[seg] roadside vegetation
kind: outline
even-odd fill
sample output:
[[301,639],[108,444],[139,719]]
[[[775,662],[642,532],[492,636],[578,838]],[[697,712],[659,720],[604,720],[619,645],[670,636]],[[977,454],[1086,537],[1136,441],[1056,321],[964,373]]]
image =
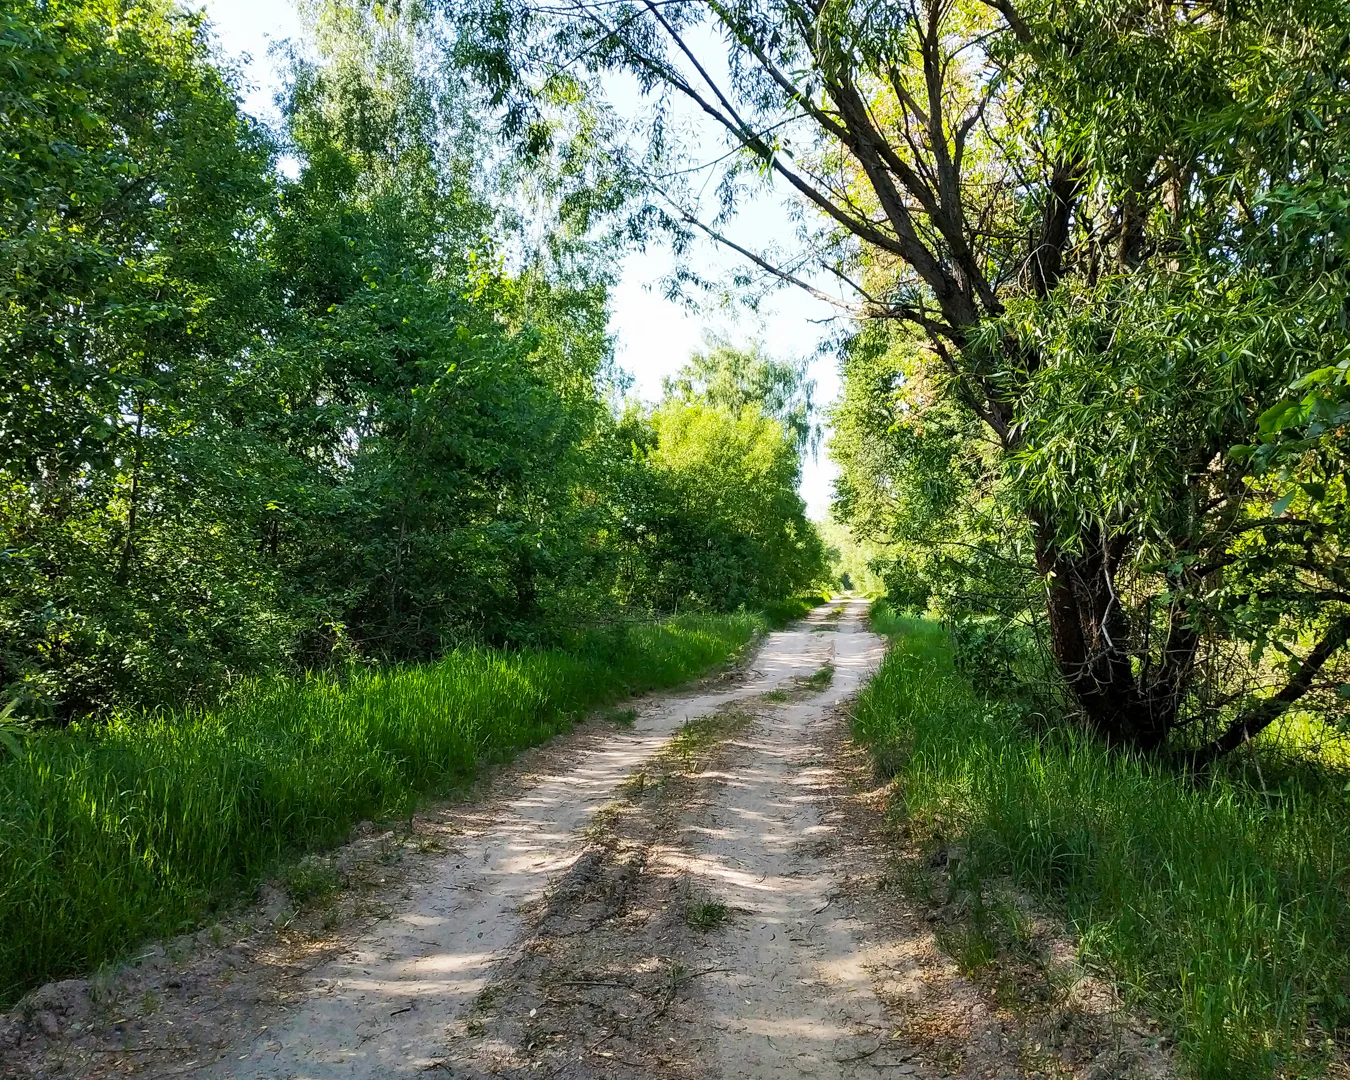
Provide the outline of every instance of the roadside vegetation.
[[[684,612],[725,613],[787,605],[825,576],[824,552],[797,492],[802,455],[819,435],[805,364],[712,337],[653,403],[636,400],[613,359],[607,308],[618,235],[577,193],[602,187],[605,158],[589,137],[595,106],[564,94],[540,105],[549,150],[531,162],[500,154],[486,91],[434,58],[440,32],[421,7],[405,16],[359,2],[307,6],[308,39],[286,67],[279,127],[266,127],[240,110],[232,75],[201,18],[167,0],[19,0],[1,5],[0,241],[6,285],[0,337],[0,692],[10,735],[143,708],[206,704],[239,680],[367,664],[426,662],[462,647],[561,648],[576,627]],[[573,199],[551,182],[561,173],[578,187]]]
[[579,633],[566,650],[456,650],[435,663],[257,681],[236,687],[220,705],[177,712],[119,714],[106,722],[80,724],[29,742],[23,757],[0,758],[0,1003],[8,1003],[40,981],[86,972],[146,939],[190,929],[299,855],[343,842],[356,822],[409,816],[421,797],[464,786],[489,765],[552,736],[592,710],[637,692],[676,685],[721,664],[745,648],[766,625],[762,616],[691,615]]
[[[1350,1043],[1344,864],[1350,665],[1350,46],[1343,0],[1159,3],[1149,0],[946,0],[620,4],[551,0],[302,3],[307,39],[286,65],[275,128],[247,116],[203,18],[171,0],[3,0],[0,35],[0,769],[19,786],[1,808],[19,838],[0,852],[12,898],[85,875],[43,837],[118,835],[124,798],[154,807],[115,856],[131,876],[78,912],[58,888],[13,951],[17,983],[107,954],[132,937],[115,913],[161,929],[227,893],[296,837],[335,838],[366,804],[393,807],[607,698],[550,682],[564,669],[583,686],[628,686],[627,627],[667,619],[789,619],[835,566],[849,588],[886,596],[898,645],[862,704],[859,727],[919,818],[965,835],[973,873],[1011,875],[1068,915],[1085,951],[1174,1022],[1188,1061],[1204,1077],[1314,1072],[1326,1046]],[[607,305],[625,249],[665,241],[677,255],[670,293],[759,303],[772,286],[802,286],[846,315],[828,341],[844,376],[827,447],[839,469],[827,548],[797,493],[803,460],[824,438],[805,361],[714,337],[647,402],[614,363]],[[477,694],[480,663],[549,688],[539,714],[504,707],[499,735],[457,719],[442,734],[407,701]],[[779,184],[797,223],[761,252],[736,239],[735,208]],[[327,739],[355,755],[332,810],[287,810]],[[237,857],[158,822],[204,821],[207,798],[261,830]],[[710,280],[703,240],[746,259],[730,280]],[[621,118],[603,96],[616,81],[641,88],[642,108]],[[727,140],[684,139],[696,116]]]
[[399,815],[620,697],[684,681],[734,656],[760,629],[804,614],[826,575],[825,553],[797,491],[803,455],[820,440],[806,364],[712,337],[652,402],[637,400],[613,358],[607,308],[620,236],[605,195],[610,159],[595,139],[603,117],[582,93],[540,96],[534,155],[506,154],[491,93],[437,55],[447,32],[425,5],[305,4],[306,37],[284,66],[279,125],[267,126],[240,110],[237,77],[200,14],[169,0],[15,0],[0,4],[0,278],[0,1003],[47,979],[85,972],[151,936],[176,933],[243,895],[284,861],[343,840],[356,821]]
[[[1121,755],[1014,694],[990,692],[978,669],[959,669],[949,628],[930,618],[903,617],[883,600],[874,607],[873,625],[893,642],[883,665],[856,702],[854,735],[869,748],[882,775],[894,779],[894,809],[925,844],[955,853],[951,886],[970,898],[975,932],[992,887],[1008,879],[1063,917],[1077,938],[1080,961],[1116,981],[1132,1004],[1165,1021],[1174,1033],[1184,1063],[1206,1080],[1323,1075],[1332,1061],[1345,1062],[1345,1034],[1350,1018],[1350,817],[1349,772],[1310,771],[1293,761],[1250,759],[1196,779],[1134,755]],[[999,945],[993,934],[978,953],[991,962]]]

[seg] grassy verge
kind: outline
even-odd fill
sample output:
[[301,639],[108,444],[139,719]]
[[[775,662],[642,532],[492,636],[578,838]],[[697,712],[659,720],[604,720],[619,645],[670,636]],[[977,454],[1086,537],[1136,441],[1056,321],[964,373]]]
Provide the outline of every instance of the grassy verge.
[[792,597],[769,605],[765,608],[764,614],[773,628],[778,628],[804,616],[813,609],[829,602],[830,597],[823,594],[813,594]]
[[1255,788],[1233,772],[1201,786],[1063,731],[1037,734],[1012,704],[981,695],[953,668],[947,634],[935,623],[898,617],[881,607],[875,625],[894,639],[889,655],[858,701],[854,734],[870,748],[881,771],[896,777],[900,806],[922,836],[962,847],[963,877],[978,897],[982,881],[1010,878],[1063,915],[1078,937],[1082,959],[1110,973],[1133,999],[1170,1023],[1186,1065],[1205,1080],[1322,1075],[1332,1058],[1344,1060],[1350,1017],[1350,813],[1341,776],[1332,783],[1287,780],[1275,790]]
[[483,766],[550,737],[590,710],[636,692],[676,685],[730,658],[765,627],[760,615],[687,616],[656,624],[623,625],[577,634],[567,651],[459,651],[434,664],[244,686],[222,707],[173,715],[124,717],[110,724],[31,739],[23,757],[0,757],[0,1004],[43,981],[89,970],[144,940],[184,930],[250,889],[283,860],[344,841],[353,822],[410,814],[418,797],[468,782]]

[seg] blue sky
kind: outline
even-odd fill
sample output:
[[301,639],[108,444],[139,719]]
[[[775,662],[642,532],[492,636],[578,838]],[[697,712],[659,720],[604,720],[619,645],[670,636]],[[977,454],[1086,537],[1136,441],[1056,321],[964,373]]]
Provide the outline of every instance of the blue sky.
[[[777,293],[755,314],[738,310],[693,314],[662,297],[661,282],[672,266],[671,252],[659,246],[627,255],[611,300],[611,327],[616,336],[618,362],[634,376],[638,393],[647,400],[659,397],[662,379],[677,370],[700,344],[706,326],[737,341],[759,336],[774,355],[798,357],[812,354],[828,328],[820,321],[837,313],[828,305],[794,289]],[[302,34],[293,0],[205,0],[204,7],[227,54],[247,58],[245,106],[257,115],[270,116],[278,79],[267,55],[270,43]],[[793,227],[779,194],[768,194],[745,205],[727,231],[749,248],[767,246],[776,236],[790,237]],[[819,461],[807,461],[801,490],[812,517],[821,518],[827,512],[833,468],[822,456]],[[737,268],[736,256],[706,242],[690,258],[706,275]],[[838,391],[838,380],[832,360],[815,360],[812,367],[821,403],[830,401]],[[621,115],[635,115],[645,104],[636,91],[619,79],[612,83],[611,98]],[[715,133],[704,129],[697,134],[716,146]]]

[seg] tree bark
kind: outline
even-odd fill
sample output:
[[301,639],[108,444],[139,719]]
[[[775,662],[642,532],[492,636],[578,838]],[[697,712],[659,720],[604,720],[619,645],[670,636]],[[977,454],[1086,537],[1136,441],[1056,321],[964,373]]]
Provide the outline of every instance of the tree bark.
[[1142,666],[1135,672],[1130,626],[1115,590],[1115,576],[1121,554],[1117,543],[1089,533],[1082,552],[1070,554],[1057,550],[1043,521],[1035,525],[1037,566],[1047,583],[1046,605],[1052,654],[1066,684],[1080,708],[1085,728],[1109,744],[1151,752],[1161,748],[1176,721],[1181,700],[1173,674],[1187,669],[1196,644],[1170,634],[1167,649],[1177,654],[1173,663],[1160,665],[1155,673]]

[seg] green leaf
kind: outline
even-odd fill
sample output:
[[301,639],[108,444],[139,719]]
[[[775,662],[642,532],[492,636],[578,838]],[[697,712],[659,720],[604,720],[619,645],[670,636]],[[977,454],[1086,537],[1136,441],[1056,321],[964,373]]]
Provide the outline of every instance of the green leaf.
[[1260,433],[1270,434],[1303,424],[1311,412],[1313,401],[1311,395],[1301,400],[1281,402],[1262,413],[1258,422]]
[[1278,517],[1286,511],[1291,503],[1296,493],[1296,488],[1288,492],[1274,503],[1271,508],[1271,516]]
[[3,745],[12,754],[18,759],[21,760],[26,756],[23,748],[15,736],[3,727],[0,727],[0,745]]

